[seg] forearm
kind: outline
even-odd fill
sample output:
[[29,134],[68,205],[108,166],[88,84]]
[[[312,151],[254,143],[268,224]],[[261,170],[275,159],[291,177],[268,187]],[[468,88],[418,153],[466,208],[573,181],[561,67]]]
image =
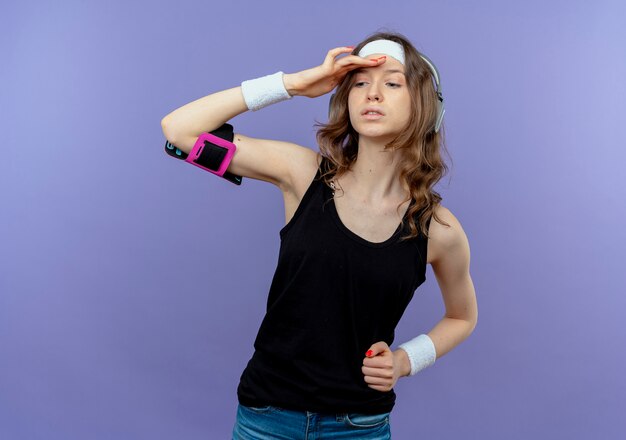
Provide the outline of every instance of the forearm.
[[288,93],[292,96],[296,96],[302,93],[301,79],[298,73],[294,73],[290,74],[285,73],[283,76],[283,82]]
[[450,351],[468,337],[473,331],[475,327],[475,323],[467,320],[452,318],[448,317],[444,317],[432,328],[428,335],[432,340],[437,353],[436,358],[438,359]]
[[[427,335],[432,341],[432,345],[434,345],[437,359],[453,349],[469,336],[473,331],[475,324],[466,320],[444,317]],[[392,352],[400,372],[400,376],[409,376],[411,371],[411,362],[405,350],[400,348]]]
[[329,51],[323,64],[315,67],[291,74],[282,74],[282,87],[276,87],[274,82],[268,83],[272,91],[278,91],[276,96],[269,95],[266,102],[260,97],[264,91],[263,87],[257,89],[258,93],[249,94],[251,83],[244,84],[245,98],[240,86],[214,93],[191,102],[175,110],[164,117],[161,123],[163,132],[171,143],[179,138],[194,139],[204,132],[215,130],[227,121],[244,112],[255,107],[261,108],[276,99],[280,100],[295,96],[303,96],[314,98],[325,94],[333,90],[343,79],[349,70],[377,65],[381,60],[366,59],[356,56],[345,57],[336,62],[335,58],[341,54],[351,51],[353,47],[339,47]]
[[215,130],[223,124],[238,115],[248,110],[240,86],[232,88],[217,92],[191,102],[175,110],[164,117],[161,123],[164,134],[171,142],[182,136],[197,137],[204,132]]

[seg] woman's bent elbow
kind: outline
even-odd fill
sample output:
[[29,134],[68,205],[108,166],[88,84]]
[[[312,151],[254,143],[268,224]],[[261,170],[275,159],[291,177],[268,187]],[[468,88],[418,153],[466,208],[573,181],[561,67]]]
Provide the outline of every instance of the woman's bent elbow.
[[174,134],[171,129],[171,127],[168,121],[167,122],[167,118],[163,118],[161,121],[161,128],[165,138],[172,144],[176,144],[175,142],[176,140]]

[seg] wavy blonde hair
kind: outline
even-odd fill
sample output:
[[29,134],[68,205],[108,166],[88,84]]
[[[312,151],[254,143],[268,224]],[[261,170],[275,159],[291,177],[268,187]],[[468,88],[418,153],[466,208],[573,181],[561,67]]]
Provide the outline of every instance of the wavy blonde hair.
[[[432,215],[439,223],[449,225],[436,216],[435,210],[442,198],[432,187],[447,173],[448,167],[441,157],[441,150],[446,150],[443,123],[438,133],[434,132],[438,100],[432,71],[406,37],[396,32],[376,32],[365,39],[354,48],[351,54],[358,54],[363,46],[374,40],[385,39],[397,42],[403,46],[405,54],[405,74],[411,99],[411,113],[407,126],[397,137],[385,146],[385,150],[404,150],[403,158],[400,164],[399,178],[409,187],[410,196],[398,205],[398,211],[405,201],[413,200],[407,212],[410,233],[401,240],[417,237],[421,231],[429,238],[426,222]],[[348,96],[355,80],[355,71],[350,71],[338,86],[331,104],[329,120],[326,124],[316,122],[315,127],[319,127],[316,135],[321,155],[327,159],[321,177],[326,184],[346,173],[357,158],[359,133],[351,126],[348,108]],[[417,222],[414,217],[420,212]]]

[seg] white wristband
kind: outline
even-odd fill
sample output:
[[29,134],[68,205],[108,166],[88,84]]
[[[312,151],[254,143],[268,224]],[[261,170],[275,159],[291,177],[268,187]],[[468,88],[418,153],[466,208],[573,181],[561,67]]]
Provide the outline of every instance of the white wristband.
[[436,359],[436,352],[434,344],[431,338],[427,334],[422,334],[400,345],[399,348],[402,348],[407,353],[411,366],[410,376],[414,375],[418,372],[434,364]]
[[272,104],[286,100],[291,98],[284,85],[283,78],[283,72],[280,71],[273,74],[251,80],[242,81],[241,86],[244,99],[249,110],[255,111]]

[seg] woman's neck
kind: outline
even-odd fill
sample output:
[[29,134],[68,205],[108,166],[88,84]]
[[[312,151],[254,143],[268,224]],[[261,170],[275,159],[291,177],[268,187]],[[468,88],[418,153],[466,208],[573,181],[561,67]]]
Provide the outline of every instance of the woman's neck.
[[408,191],[399,177],[399,164],[402,157],[402,151],[384,150],[384,144],[361,138],[359,142],[357,158],[346,175],[348,186],[355,196],[366,202],[380,202],[386,199],[403,199],[408,195]]

